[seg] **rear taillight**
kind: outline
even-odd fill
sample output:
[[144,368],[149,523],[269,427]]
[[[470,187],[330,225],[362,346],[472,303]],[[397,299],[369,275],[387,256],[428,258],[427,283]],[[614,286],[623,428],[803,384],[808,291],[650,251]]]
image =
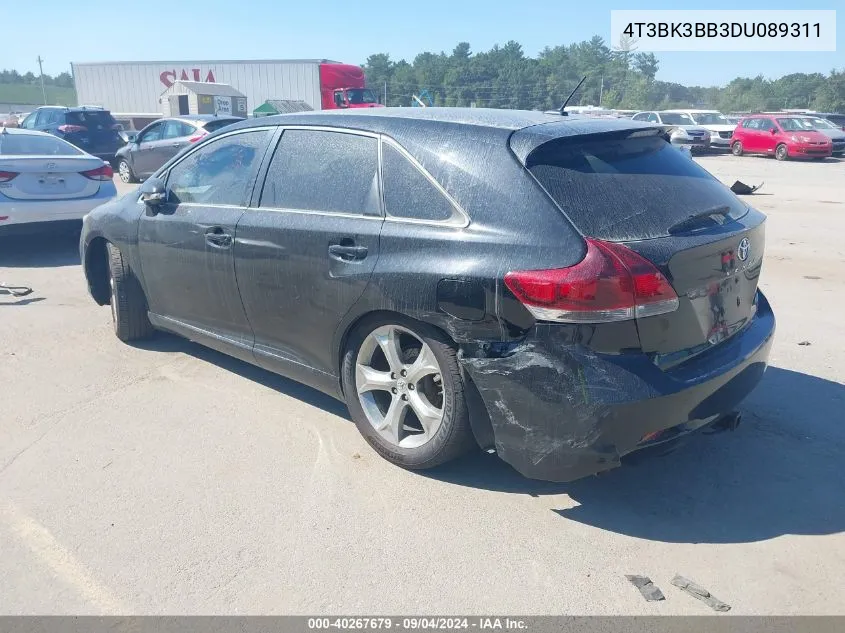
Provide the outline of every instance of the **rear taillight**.
[[203,138],[207,135],[208,135],[208,132],[204,131],[202,131],[197,134],[189,138],[189,143],[193,143],[197,142]]
[[112,180],[113,176],[113,168],[105,163],[103,166],[96,169],[81,172],[82,175],[93,180],[105,181]]
[[70,124],[66,124],[58,126],[58,130],[63,133],[71,133],[82,132],[87,131],[87,128],[83,126]]
[[8,182],[15,178],[19,174],[16,172],[4,171],[0,171],[0,183]]
[[504,277],[504,283],[538,320],[574,323],[598,323],[620,321],[672,312],[678,308],[679,302],[676,293],[664,275],[650,262],[627,247],[586,237],[587,253],[582,261],[568,268],[509,272]]

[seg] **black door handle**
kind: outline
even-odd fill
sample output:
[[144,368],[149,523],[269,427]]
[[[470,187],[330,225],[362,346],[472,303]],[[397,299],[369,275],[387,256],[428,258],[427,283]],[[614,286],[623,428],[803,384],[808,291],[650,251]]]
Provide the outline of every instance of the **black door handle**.
[[331,257],[345,261],[364,260],[368,253],[368,248],[364,246],[334,244],[329,246],[328,252]]
[[232,236],[224,232],[223,228],[218,226],[208,228],[205,232],[206,236],[206,241],[212,245],[225,248],[230,246],[232,243]]

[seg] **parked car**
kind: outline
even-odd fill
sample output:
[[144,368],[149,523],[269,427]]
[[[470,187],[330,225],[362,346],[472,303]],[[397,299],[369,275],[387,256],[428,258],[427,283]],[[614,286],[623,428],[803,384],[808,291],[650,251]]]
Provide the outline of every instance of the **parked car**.
[[636,113],[632,118],[634,120],[661,124],[669,128],[668,139],[672,144],[687,146],[693,151],[700,151],[708,149],[711,144],[711,134],[705,129],[695,124],[690,116],[682,113],[672,112],[660,112],[652,111]]
[[845,130],[845,114],[839,113],[830,113],[812,112],[808,112],[807,115],[824,119],[829,121],[840,128],[840,129]]
[[712,148],[730,149],[730,140],[737,123],[730,122],[726,116],[716,110],[701,110],[687,109],[685,110],[673,110],[667,111],[667,113],[678,114],[683,114],[689,117],[693,124],[705,129],[710,133]]
[[184,152],[149,178],[137,191],[87,215],[79,246],[90,293],[98,304],[111,306],[115,335],[125,341],[147,337],[155,328],[173,332],[306,384],[345,401],[360,432],[379,454],[404,468],[429,468],[454,458],[477,443],[530,477],[565,481],[618,466],[623,454],[673,440],[710,424],[735,426],[735,407],[753,389],[765,370],[775,327],[773,312],[758,286],[764,248],[764,215],[743,203],[709,173],[664,141],[662,127],[626,120],[551,116],[535,112],[480,109],[401,108],[339,113],[317,112],[261,118],[236,124]]
[[83,216],[92,209],[108,201],[116,195],[112,168],[102,160],[86,153],[67,142],[49,134],[27,130],[4,128],[0,130],[0,235],[38,231],[47,228],[78,227]]
[[117,149],[124,145],[118,130],[117,123],[108,110],[95,107],[76,107],[44,106],[38,108],[28,115],[19,126],[24,129],[48,132],[74,145],[87,153],[111,163],[114,159]]
[[139,182],[153,173],[185,147],[200,140],[206,135],[244,119],[211,115],[186,115],[178,117],[163,118],[148,125],[123,147],[117,151],[116,159],[118,172],[122,181],[126,183]]
[[832,147],[832,155],[837,156],[841,156],[845,155],[845,131],[841,127],[826,119],[813,116],[802,117],[813,129],[830,138]]
[[786,160],[790,158],[799,158],[822,159],[832,155],[832,143],[828,137],[813,129],[809,123],[800,116],[783,116],[753,115],[745,118],[736,127],[731,142],[732,153],[738,157],[745,153],[774,155],[777,160]]

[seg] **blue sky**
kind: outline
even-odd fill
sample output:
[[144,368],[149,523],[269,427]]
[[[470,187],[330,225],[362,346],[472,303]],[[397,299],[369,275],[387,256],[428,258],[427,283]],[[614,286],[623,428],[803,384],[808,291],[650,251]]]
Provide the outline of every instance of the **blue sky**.
[[[572,0],[371,0],[361,3],[350,0],[319,0],[287,2],[278,0],[152,2],[108,5],[109,9],[80,9],[80,4],[64,0],[39,0],[35,20],[5,21],[0,46],[0,67],[37,72],[36,56],[45,58],[44,71],[53,75],[68,69],[71,61],[192,60],[294,58],[328,58],[351,63],[363,63],[371,53],[386,52],[395,60],[412,58],[421,51],[450,51],[460,41],[468,41],[476,52],[512,39],[521,43],[527,55],[533,56],[544,47],[584,40],[596,34],[609,38],[610,9],[730,9],[795,9],[802,3],[784,0],[729,2],[717,0],[685,3],[653,1],[608,3]],[[775,77],[794,72],[827,72],[833,68],[845,68],[845,28],[841,25],[837,33],[837,53],[661,53],[658,79],[693,85],[722,85],[738,75]],[[845,3],[827,0],[804,7],[815,9],[844,9],[838,13],[845,19]]]

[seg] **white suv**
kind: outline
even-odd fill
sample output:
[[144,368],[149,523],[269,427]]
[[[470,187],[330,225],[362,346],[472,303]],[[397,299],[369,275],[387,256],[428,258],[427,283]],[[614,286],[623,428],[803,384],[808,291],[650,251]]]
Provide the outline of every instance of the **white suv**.
[[736,125],[730,122],[726,116],[716,110],[698,110],[688,109],[686,110],[676,110],[668,111],[681,114],[685,114],[693,120],[695,124],[709,131],[711,135],[711,146],[715,148],[720,148],[729,149],[732,135]]

